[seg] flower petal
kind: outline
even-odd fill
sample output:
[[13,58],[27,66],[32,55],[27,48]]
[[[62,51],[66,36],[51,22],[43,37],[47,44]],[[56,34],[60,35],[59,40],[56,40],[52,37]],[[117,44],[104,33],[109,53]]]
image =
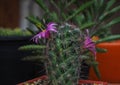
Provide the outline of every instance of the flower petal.
[[47,26],[46,30],[44,30],[41,32],[40,32],[32,38],[33,41],[37,43],[38,43],[38,39],[45,38],[49,38],[50,36],[50,31],[57,32],[56,27],[57,24],[52,22],[51,22],[47,24]]
[[49,24],[48,22],[47,29],[49,31],[57,32],[56,27],[55,27],[57,24],[53,22],[50,22]]
[[50,36],[50,32],[48,31],[46,31],[45,36],[45,38],[49,38]]
[[84,48],[88,49],[89,50],[94,54],[95,57],[96,55],[96,51],[95,44],[89,36],[89,31],[87,29],[87,34],[85,38],[84,44]]

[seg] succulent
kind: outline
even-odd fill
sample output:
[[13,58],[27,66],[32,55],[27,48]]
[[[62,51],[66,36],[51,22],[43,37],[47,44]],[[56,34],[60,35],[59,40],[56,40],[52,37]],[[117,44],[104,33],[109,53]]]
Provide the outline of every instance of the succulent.
[[46,65],[47,67],[48,75],[50,79],[52,84],[50,85],[77,85],[77,82],[79,78],[80,69],[81,61],[80,57],[81,55],[81,47],[82,49],[81,45],[82,40],[81,33],[79,29],[75,29],[74,27],[74,29],[66,25],[64,26],[62,26],[64,27],[58,30],[58,34],[52,35],[52,40],[51,38],[48,44],[49,48],[48,46],[48,61],[46,61],[47,65]]
[[[35,25],[38,29],[37,33],[32,31],[29,26],[28,30],[37,35],[36,35],[31,39],[37,44],[31,45],[27,45],[20,48],[22,50],[30,50],[33,52],[33,56],[25,58],[26,59],[30,60],[30,59],[34,60],[41,61],[44,63],[46,69],[46,73],[48,76],[50,81],[50,85],[77,85],[78,81],[81,77],[81,67],[83,60],[87,64],[88,64],[92,65],[98,77],[100,78],[100,76],[99,71],[97,67],[98,63],[94,59],[97,58],[96,53],[96,51],[102,52],[106,52],[106,50],[105,49],[97,48],[95,46],[96,44],[107,41],[111,41],[116,39],[120,39],[120,35],[112,35],[110,34],[110,30],[109,28],[115,24],[120,22],[119,18],[114,19],[110,21],[109,20],[109,16],[113,16],[111,15],[115,13],[120,9],[120,5],[113,8],[111,8],[112,6],[115,2],[115,0],[111,0],[106,3],[105,0],[87,0],[80,2],[82,1],[76,0],[62,0],[58,1],[54,0],[49,0],[49,2],[53,8],[54,9],[51,9],[45,4],[43,0],[35,0],[38,4],[44,11],[44,14],[41,20],[37,17],[31,16],[27,17],[28,20]],[[99,40],[94,41],[91,39],[95,36],[99,36]],[[50,23],[48,22],[52,22],[52,26]]]
[[[50,33],[50,37],[49,38],[45,38],[45,37],[42,39],[37,41],[36,43],[41,45],[41,47],[39,46],[36,47],[32,45],[30,49],[30,45],[27,47],[23,47],[19,48],[22,49],[26,50],[26,48],[29,49],[36,51],[38,50],[38,49],[42,51],[40,55],[43,58],[46,69],[46,73],[50,79],[51,85],[77,85],[78,80],[79,80],[81,65],[82,60],[81,57],[82,52],[83,48],[82,46],[84,38],[82,37],[83,35],[80,29],[69,26],[69,24],[63,24],[57,27],[57,33]],[[36,41],[36,37],[32,37],[35,39],[32,39]],[[39,42],[43,41],[43,43],[42,44]],[[36,49],[33,48],[35,47]]]
[[10,36],[31,36],[32,34],[27,30],[22,30],[19,28],[12,29],[10,28],[0,28],[0,36],[7,36],[5,37]]

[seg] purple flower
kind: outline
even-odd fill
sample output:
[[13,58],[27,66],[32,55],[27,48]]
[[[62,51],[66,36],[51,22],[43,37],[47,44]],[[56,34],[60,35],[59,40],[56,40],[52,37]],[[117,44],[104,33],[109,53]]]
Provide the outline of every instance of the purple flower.
[[87,30],[86,29],[87,33],[87,36],[85,36],[84,47],[85,48],[91,51],[94,55],[96,58],[96,49],[95,44],[92,40],[89,35],[89,31]]
[[47,24],[47,29],[45,30],[50,31],[57,32],[56,27],[57,24],[53,22],[51,22]]
[[51,22],[47,24],[47,28],[44,30],[41,31],[43,32],[40,32],[31,39],[34,41],[36,42],[34,43],[38,43],[38,40],[42,38],[49,38],[50,36],[50,31],[55,32],[57,32],[56,27],[57,24],[53,22]]

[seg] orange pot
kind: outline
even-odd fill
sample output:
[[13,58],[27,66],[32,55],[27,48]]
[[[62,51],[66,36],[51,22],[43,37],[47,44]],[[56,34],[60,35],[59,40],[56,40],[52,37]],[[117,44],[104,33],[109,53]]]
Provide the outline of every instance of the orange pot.
[[[99,63],[99,65],[98,65],[101,76],[101,79],[99,80],[103,81],[118,83],[120,83],[120,40],[116,40],[118,41],[111,42],[101,43],[97,45],[99,47],[108,49],[107,50],[107,52],[105,53],[97,53],[97,60]],[[98,80],[98,79],[95,74],[92,68],[90,70],[89,79],[96,80]]]
[[[32,83],[39,80],[46,80],[48,77],[45,75],[38,77],[24,82],[17,84],[18,85],[30,85],[25,83]],[[32,85],[34,84],[29,84]]]
[[[78,85],[84,85],[82,84],[88,85],[86,84],[90,84],[94,85],[92,84],[97,85],[102,85],[100,84],[104,85],[108,85],[108,83],[107,82],[97,81],[85,80],[79,80]],[[22,83],[16,84],[19,85],[29,85],[27,83],[32,83],[39,80],[44,80],[49,78],[45,75],[42,76],[38,77],[31,80],[26,81]],[[31,85],[32,85],[33,84],[31,84]]]

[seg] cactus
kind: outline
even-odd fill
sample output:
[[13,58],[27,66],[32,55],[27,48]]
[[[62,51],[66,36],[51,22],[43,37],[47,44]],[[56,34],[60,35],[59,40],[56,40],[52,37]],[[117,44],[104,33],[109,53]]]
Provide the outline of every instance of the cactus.
[[[55,33],[51,32],[49,38],[43,37],[45,38],[40,37],[42,38],[36,37],[36,36],[31,39],[37,43],[37,45],[29,45],[23,46],[18,49],[26,51],[29,50],[35,52],[34,54],[38,53],[37,54],[36,57],[28,57],[24,59],[31,60],[37,60],[37,59],[42,61],[42,59],[45,66],[46,70],[47,77],[48,76],[50,81],[50,85],[77,85],[80,76],[81,64],[82,60],[81,57],[83,49],[82,45],[83,45],[84,38],[84,34],[82,33],[80,29],[75,26],[71,25],[67,23],[63,23],[63,24],[57,26],[57,32]],[[39,49],[39,53],[38,51]]]
[[77,85],[77,82],[79,78],[80,65],[81,63],[80,64],[81,49],[80,51],[81,47],[80,44],[82,39],[80,35],[80,30],[73,29],[70,27],[65,25],[64,27],[58,30],[58,34],[56,35],[52,35],[52,37],[48,42],[48,46],[47,51],[48,51],[46,64],[47,68],[48,75],[51,81],[51,85]]

